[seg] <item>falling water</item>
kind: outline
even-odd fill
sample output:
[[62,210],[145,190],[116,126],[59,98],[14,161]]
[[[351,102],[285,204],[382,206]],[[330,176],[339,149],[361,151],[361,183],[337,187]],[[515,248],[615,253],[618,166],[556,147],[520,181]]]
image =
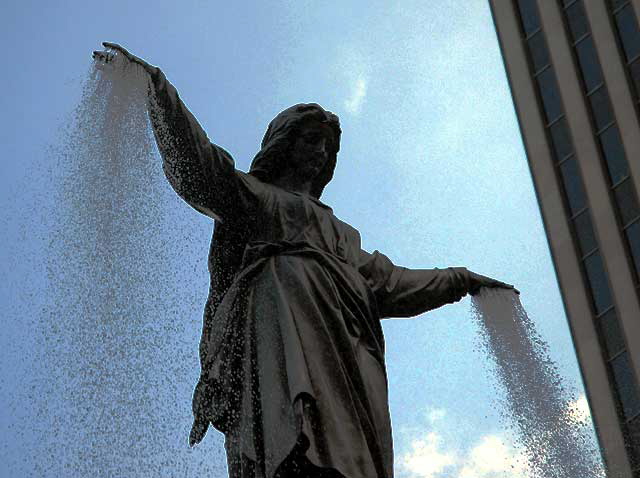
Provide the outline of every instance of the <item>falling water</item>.
[[37,417],[31,425],[38,429],[39,439],[34,448],[35,476],[224,476],[226,465],[218,443],[195,450],[188,449],[187,438],[191,423],[190,395],[198,374],[197,345],[203,297],[190,291],[198,289],[191,270],[191,288],[180,274],[186,239],[175,217],[170,217],[171,201],[175,200],[162,175],[160,161],[151,134],[147,111],[147,75],[134,65],[112,71],[91,70],[80,101],[57,146],[50,150],[56,167],[51,177],[58,189],[50,200],[56,207],[51,211],[47,267],[49,283],[48,302],[38,326],[39,343],[33,380]]
[[517,442],[526,454],[531,477],[560,478],[602,478],[604,474],[599,452],[595,445],[589,423],[579,416],[572,407],[573,399],[564,386],[556,365],[550,359],[546,342],[540,337],[516,294],[510,291],[487,289],[482,289],[481,293],[472,298],[473,312],[481,327],[482,347],[487,355],[493,360],[497,377],[504,390],[502,408],[505,421],[512,427]]

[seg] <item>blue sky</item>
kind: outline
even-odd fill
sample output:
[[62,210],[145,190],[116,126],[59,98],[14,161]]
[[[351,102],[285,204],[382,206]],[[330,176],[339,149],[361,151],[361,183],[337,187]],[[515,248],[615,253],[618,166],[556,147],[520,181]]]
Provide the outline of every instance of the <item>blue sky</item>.
[[[9,476],[29,467],[28,440],[16,432],[35,418],[25,395],[33,333],[27,324],[36,324],[47,285],[44,271],[46,231],[37,220],[39,203],[53,197],[54,181],[50,181],[51,152],[81,95],[81,86],[91,66],[90,53],[105,41],[116,41],[163,70],[214,142],[231,152],[238,168],[246,171],[269,121],[281,110],[298,102],[316,102],[340,115],[344,137],[334,180],[326,189],[322,200],[333,207],[335,214],[360,230],[366,250],[380,249],[399,265],[411,267],[462,266],[516,285],[571,390],[582,394],[579,374],[487,2],[483,0],[457,1],[380,1],[180,2],[71,2],[5,2],[0,8],[4,26],[0,36],[3,46],[0,131],[4,152],[1,164],[0,298],[4,312],[2,369],[0,475]],[[510,470],[519,453],[508,446],[507,432],[500,423],[486,361],[476,347],[477,330],[471,320],[469,299],[411,320],[384,321],[397,477],[436,478],[441,471],[462,478]],[[170,194],[165,202],[168,214],[178,217],[189,238],[188,248],[179,248],[185,274],[193,270],[192,286],[206,292],[206,257],[212,225]],[[185,312],[191,314],[184,353],[196,355],[202,297],[182,289],[183,281],[173,288],[178,298],[185,293]],[[211,433],[200,451],[184,451],[183,460],[222,461],[220,436]],[[177,426],[177,434],[188,430],[192,377],[187,377],[181,391],[184,422]],[[488,465],[477,457],[494,456]]]

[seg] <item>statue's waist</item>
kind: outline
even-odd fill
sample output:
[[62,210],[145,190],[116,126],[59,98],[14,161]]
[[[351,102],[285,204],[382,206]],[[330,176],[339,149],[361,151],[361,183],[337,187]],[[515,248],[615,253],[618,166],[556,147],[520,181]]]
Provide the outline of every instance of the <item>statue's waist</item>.
[[241,271],[261,260],[269,257],[281,255],[297,255],[328,259],[332,261],[337,261],[343,264],[351,265],[345,258],[335,252],[324,250],[306,241],[275,241],[271,242],[263,241],[255,241],[247,244],[243,255]]

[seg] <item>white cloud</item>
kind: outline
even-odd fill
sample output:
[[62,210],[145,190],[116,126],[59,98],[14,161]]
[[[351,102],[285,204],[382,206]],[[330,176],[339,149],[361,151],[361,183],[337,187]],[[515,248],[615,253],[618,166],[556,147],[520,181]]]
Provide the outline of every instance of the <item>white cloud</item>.
[[[514,444],[513,437],[500,433],[489,433],[477,436],[477,440],[467,444],[457,441],[448,429],[447,409],[431,406],[425,412],[427,432],[424,427],[409,429],[409,451],[405,453],[398,453],[397,470],[398,478],[532,478],[527,455],[524,449],[520,449]],[[581,396],[575,403],[582,404]]]
[[497,435],[485,435],[475,447],[471,449],[465,458],[457,478],[528,478],[529,476],[526,456],[522,453],[518,451],[510,445],[505,444],[503,440]]
[[[533,452],[537,450],[527,450],[509,430],[475,435],[475,439],[470,442],[460,441],[451,425],[448,412],[445,408],[430,407],[424,412],[425,423],[402,431],[409,440],[409,451],[405,453],[399,452],[397,463],[397,478],[537,478],[539,474],[534,471],[535,464],[530,464],[529,451]],[[584,394],[580,394],[574,401],[569,402],[567,412],[570,419],[568,425],[578,427],[582,424],[589,423],[591,419],[588,403]],[[588,468],[592,471],[588,477],[605,477],[605,471]],[[557,462],[548,465],[554,469],[566,469]],[[583,465],[589,466],[586,460]]]
[[344,105],[345,109],[350,113],[356,115],[360,113],[362,105],[366,95],[367,91],[367,82],[366,78],[362,74],[353,81],[351,96],[345,100]]
[[416,440],[412,443],[412,451],[401,456],[398,464],[404,469],[410,472],[412,477],[419,478],[435,478],[442,472],[453,465],[457,462],[457,457],[454,452],[441,451],[440,446],[441,438],[436,432],[430,432],[424,439]]
[[589,405],[585,395],[581,394],[575,401],[570,402],[568,407],[569,415],[575,422],[582,423],[586,423],[591,421],[591,417]]
[[465,455],[442,444],[442,438],[437,432],[429,432],[425,438],[413,441],[411,445],[412,451],[401,456],[398,464],[402,471],[408,472],[408,476],[412,478],[441,478],[448,476],[459,478],[530,478],[530,474],[526,455],[512,446],[499,436],[494,434],[484,435]]
[[450,476],[458,478],[530,478],[530,474],[526,455],[498,435],[484,435],[467,453],[463,454],[442,444],[442,438],[437,432],[429,432],[424,439],[414,440],[411,446],[412,450],[408,453],[401,455],[398,464],[401,470],[409,473],[401,476],[409,476],[413,478],[441,478],[445,476]]

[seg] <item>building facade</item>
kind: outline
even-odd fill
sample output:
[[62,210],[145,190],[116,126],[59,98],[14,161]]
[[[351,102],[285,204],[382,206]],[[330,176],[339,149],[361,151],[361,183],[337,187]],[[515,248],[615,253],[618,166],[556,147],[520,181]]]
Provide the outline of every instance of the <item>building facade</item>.
[[640,189],[640,34],[639,26],[640,0],[489,0],[533,180],[601,450],[610,477],[640,477],[640,204],[638,196]]

